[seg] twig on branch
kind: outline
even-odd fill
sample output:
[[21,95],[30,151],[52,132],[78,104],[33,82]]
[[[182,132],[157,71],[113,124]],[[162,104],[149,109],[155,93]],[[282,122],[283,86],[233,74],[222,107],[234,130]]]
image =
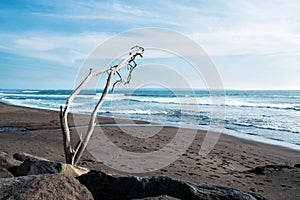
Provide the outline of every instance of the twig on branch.
[[113,85],[112,90],[110,91],[114,91],[115,86],[118,84],[123,82],[123,79],[120,73],[117,71],[116,73],[119,77],[120,78],[116,81],[115,82]]

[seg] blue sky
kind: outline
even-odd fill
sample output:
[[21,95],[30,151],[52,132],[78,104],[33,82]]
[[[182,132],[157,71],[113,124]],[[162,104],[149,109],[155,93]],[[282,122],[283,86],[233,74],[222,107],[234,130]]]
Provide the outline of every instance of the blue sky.
[[[2,0],[0,4],[0,57],[1,61],[0,88],[24,88],[28,89],[65,88],[73,88],[78,71],[91,51],[104,41],[122,32],[138,28],[153,27],[164,28],[181,33],[198,43],[207,53],[215,64],[223,81],[224,87],[230,89],[300,89],[300,28],[299,1],[283,1],[275,0],[271,1],[247,0],[179,1],[166,0],[162,1],[139,0],[135,1],[102,1],[90,0],[64,1],[54,0],[50,1],[42,0],[22,0],[18,1]],[[180,83],[175,83],[174,87],[180,87]],[[151,70],[147,70],[147,74],[151,74]]]

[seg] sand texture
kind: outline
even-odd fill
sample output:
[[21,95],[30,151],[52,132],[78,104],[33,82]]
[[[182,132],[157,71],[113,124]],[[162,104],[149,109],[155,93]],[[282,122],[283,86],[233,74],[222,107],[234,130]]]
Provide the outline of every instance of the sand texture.
[[[207,133],[204,131],[198,131],[190,147],[174,162],[164,168],[152,171],[151,166],[142,166],[144,171],[150,171],[133,175],[166,175],[198,184],[208,184],[235,188],[257,193],[262,195],[269,199],[300,199],[300,169],[298,164],[300,163],[300,152],[282,147],[276,146],[245,140],[222,134],[214,148],[209,154],[204,157],[199,155],[199,152],[203,139]],[[10,153],[24,152],[49,159],[55,161],[64,161],[64,154],[58,112],[54,111],[27,108],[15,106],[7,105],[0,103],[0,151],[4,151]],[[158,151],[168,144],[177,135],[180,130],[180,134],[192,135],[196,130],[184,129],[179,129],[171,127],[148,126],[146,124],[142,126],[110,126],[96,127],[95,132],[103,132],[108,139],[119,148],[129,152],[144,153]],[[86,151],[79,164],[81,166],[102,170],[108,173],[124,173],[128,174],[130,170],[125,161],[120,168],[127,172],[116,170],[106,165],[100,160],[98,160]],[[78,135],[83,133],[89,117],[84,115],[74,115],[70,114],[69,122],[71,127],[76,126],[78,127],[70,129],[75,143]],[[98,117],[97,124],[128,124],[131,120],[127,120]],[[146,136],[152,134],[151,138]]]

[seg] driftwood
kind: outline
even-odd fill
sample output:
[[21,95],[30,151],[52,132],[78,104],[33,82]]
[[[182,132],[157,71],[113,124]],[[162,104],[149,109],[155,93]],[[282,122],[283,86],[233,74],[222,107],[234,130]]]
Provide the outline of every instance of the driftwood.
[[[131,50],[128,56],[124,58],[120,64],[113,66],[108,67],[94,72],[91,68],[89,73],[86,77],[73,92],[68,98],[64,108],[61,105],[60,110],[60,120],[63,137],[63,142],[66,162],[73,165],[77,164],[85,149],[94,130],[96,117],[99,110],[103,104],[108,93],[112,82],[113,75],[117,74],[119,78],[113,85],[112,88],[113,90],[117,84],[122,83],[127,84],[130,82],[133,69],[137,66],[135,59],[138,56],[142,57],[144,50],[142,47],[136,46],[131,49]],[[68,123],[68,115],[70,107],[74,99],[87,84],[91,79],[103,73],[108,73],[107,81],[101,96],[91,115],[87,131],[84,138],[80,138],[80,139],[74,149],[72,145],[71,140],[70,131]],[[120,69],[124,67],[124,66],[128,66],[129,72],[125,81],[122,76],[119,72]]]

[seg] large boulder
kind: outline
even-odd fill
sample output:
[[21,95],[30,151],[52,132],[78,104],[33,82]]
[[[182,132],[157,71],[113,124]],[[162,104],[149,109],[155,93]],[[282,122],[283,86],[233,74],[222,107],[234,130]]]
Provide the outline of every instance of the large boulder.
[[46,199],[50,200],[59,199],[71,200],[76,199],[85,199],[89,200],[94,199],[92,195],[86,187],[82,185],[79,181],[73,178],[58,174],[49,174],[45,175],[35,175],[18,177],[14,178],[0,179],[0,199],[8,199],[12,200],[16,199],[30,199],[41,200]]
[[242,191],[236,189],[213,186],[205,185],[198,185],[185,182],[179,180],[164,176],[139,177],[131,176],[109,175],[103,172],[93,170],[76,178],[89,189],[93,195],[95,199],[105,199],[109,200],[122,199],[143,199],[141,198],[152,199],[149,197],[154,197],[159,200],[160,196],[167,199],[171,197],[181,199],[201,200],[208,199],[228,199],[251,200],[261,200],[266,199],[259,195]]
[[39,160],[35,158],[26,158],[22,164],[18,167],[17,168],[14,174],[16,176],[39,175],[37,174],[53,174],[57,173],[65,175],[71,177],[75,177],[89,172],[89,169],[75,166],[63,163],[55,162],[44,160]]

